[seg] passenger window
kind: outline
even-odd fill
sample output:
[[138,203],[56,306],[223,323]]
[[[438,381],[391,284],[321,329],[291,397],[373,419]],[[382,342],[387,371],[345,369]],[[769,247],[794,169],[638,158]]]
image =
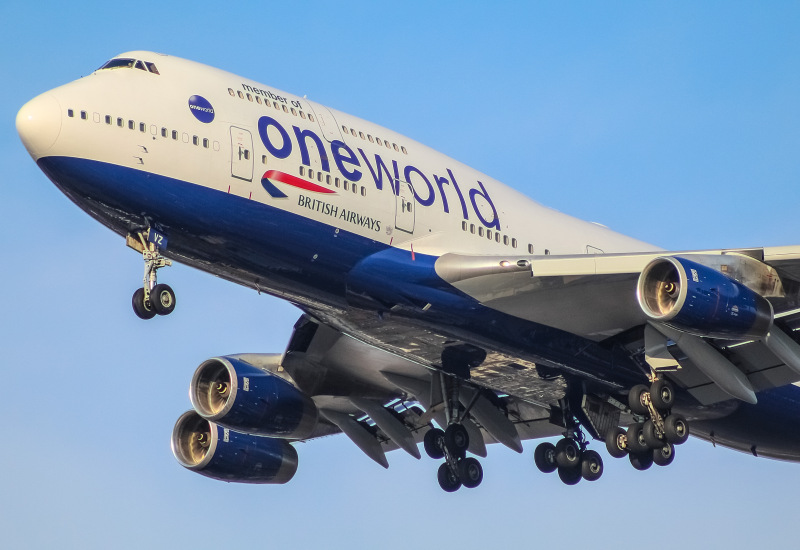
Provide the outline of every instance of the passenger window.
[[240,99],[244,99],[244,97],[243,92],[239,91],[237,91],[237,94]]
[[314,171],[311,169],[308,170],[308,175],[309,179],[313,179],[314,177]]
[[304,166],[300,166],[299,171],[299,173],[302,177],[304,174]]
[[365,187],[361,187],[361,194],[362,196],[366,196],[366,189]]
[[338,188],[340,187],[340,180],[337,176],[335,179],[335,187]]
[[164,127],[161,128],[161,133],[162,137],[166,138],[168,133],[168,130]]
[[175,130],[173,130],[171,134],[173,140],[177,140],[178,138],[178,132]]
[[544,254],[546,255],[550,255],[550,251],[549,249],[545,249]]
[[144,123],[140,123],[139,126],[140,132],[145,133],[147,130],[147,125]]
[[500,233],[495,232],[495,241],[498,243],[500,243]]
[[534,252],[534,248],[532,244],[529,244],[528,247],[528,253],[532,255]]
[[295,109],[293,108],[289,109],[291,110],[291,114],[295,116],[297,116],[297,113]]
[[470,233],[473,234],[475,233],[475,226],[474,224],[470,224]]
[[512,240],[512,248],[517,248],[517,240],[518,239],[514,238]]
[[387,149],[391,149],[391,146],[389,142],[388,141],[384,141],[384,144]]
[[192,138],[192,142],[195,146],[199,145],[199,140],[198,136],[194,135]]
[[352,128],[350,128],[350,131],[351,135],[355,137],[357,135],[355,130]]
[[504,245],[508,245],[509,243],[509,239],[507,235],[504,235],[503,238],[503,243]]
[[355,184],[353,184],[352,187],[352,192],[355,194],[359,193],[358,192],[358,186]]
[[80,113],[80,118],[83,120],[87,120],[88,117],[87,112],[82,110]]
[[331,177],[328,173],[328,175],[326,175],[326,184],[330,185],[331,183]]
[[276,110],[280,110],[280,107],[277,101],[273,101],[273,105]]
[[304,112],[303,111],[299,111],[299,114],[302,119],[306,119],[306,116]]
[[363,132],[359,131],[359,136],[362,140],[365,139],[365,134]]
[[368,141],[372,143],[374,143],[373,137],[369,134],[367,134]]
[[257,96],[255,97],[257,104],[261,105],[262,103],[261,97],[259,96]]
[[467,231],[467,227],[468,225],[466,221],[462,221],[462,229],[463,231]]
[[382,144],[382,140],[380,138],[376,137],[376,141],[377,145],[381,146]]
[[203,141],[203,146],[204,148],[208,148],[209,146],[209,140],[206,138],[204,138]]
[[288,113],[288,109],[287,109],[286,105],[282,105],[282,108],[284,112]]
[[68,117],[74,117],[74,113],[73,109],[68,109]]
[[267,159],[266,155],[262,155],[261,160],[263,165],[267,163]]
[[487,237],[487,239],[491,240],[492,238],[492,231],[487,229],[486,233]]
[[245,160],[249,160],[250,158],[250,151],[246,149],[244,151],[244,156]]
[[246,96],[248,100],[248,101],[252,102],[253,100],[253,96],[252,98],[251,94],[247,93]]
[[342,129],[346,134],[348,131],[348,130],[346,126],[344,125],[342,125]]
[[407,151],[407,149],[403,146],[401,146],[401,151],[402,149],[403,154],[408,154]]
[[484,231],[483,227],[479,227],[478,230],[478,236],[482,237],[484,233]]
[[119,127],[123,127],[124,125],[124,120],[121,118],[117,118],[117,126]]
[[229,94],[233,97],[235,97],[235,93],[233,89],[229,88],[228,89]]
[[135,122],[132,120],[128,120],[128,128],[132,130],[135,129]]
[[349,182],[345,180],[343,186],[343,188],[346,192],[347,191],[349,186]]
[[323,173],[321,172],[317,172],[317,178],[320,183],[324,182],[323,181]]
[[308,120],[312,122],[314,122],[314,118],[310,113],[308,116]]
[[397,144],[393,144],[393,146],[394,150],[399,152],[399,148]]

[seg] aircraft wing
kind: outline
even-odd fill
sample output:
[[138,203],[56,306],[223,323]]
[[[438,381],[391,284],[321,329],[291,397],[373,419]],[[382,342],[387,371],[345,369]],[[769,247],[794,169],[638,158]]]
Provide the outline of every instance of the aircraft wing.
[[[776,355],[776,346],[767,344],[766,338],[736,339],[704,338],[726,361],[727,374],[709,373],[703,361],[691,360],[675,341],[684,336],[684,347],[689,347],[691,338],[665,328],[658,330],[640,305],[637,296],[640,275],[650,263],[659,258],[676,257],[695,259],[752,287],[769,300],[775,318],[772,334],[783,332],[795,341],[795,330],[800,327],[800,246],[764,248],[569,256],[527,256],[519,257],[444,255],[437,260],[435,267],[440,277],[485,306],[507,314],[600,341],[631,332],[640,335],[625,344],[628,349],[649,359],[660,356],[672,367],[670,377],[684,387],[704,405],[736,397],[749,401],[753,392],[800,381],[800,368],[783,354]],[[728,368],[728,364],[735,366],[746,379]]]

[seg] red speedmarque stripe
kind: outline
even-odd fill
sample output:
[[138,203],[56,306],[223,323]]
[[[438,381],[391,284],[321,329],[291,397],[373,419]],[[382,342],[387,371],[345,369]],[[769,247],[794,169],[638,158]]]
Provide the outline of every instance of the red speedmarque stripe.
[[277,181],[305,190],[314,192],[331,194],[336,192],[334,190],[321,186],[311,182],[289,174],[274,170],[269,170],[264,174],[264,178]]

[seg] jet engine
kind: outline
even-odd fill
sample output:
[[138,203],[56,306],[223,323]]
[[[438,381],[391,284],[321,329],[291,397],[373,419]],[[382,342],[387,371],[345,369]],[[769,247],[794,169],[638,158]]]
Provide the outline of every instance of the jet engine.
[[763,337],[770,329],[773,319],[772,306],[764,297],[737,281],[721,272],[683,257],[659,257],[647,265],[639,277],[637,292],[637,297],[641,308],[650,319],[664,323],[676,329],[696,336],[729,339],[746,339]]
[[298,458],[296,450],[288,441],[245,434],[230,430],[202,418],[194,411],[188,411],[179,418],[174,428],[171,441],[171,447],[174,455],[180,464],[186,468],[214,479],[230,482],[261,484],[282,484],[291,480],[297,470]]
[[190,389],[190,399],[194,408],[201,417],[230,429],[245,433],[285,439],[301,439],[310,436],[317,423],[318,411],[313,401],[295,386],[275,374],[256,367],[237,357],[218,357],[207,360],[198,367],[192,379]]

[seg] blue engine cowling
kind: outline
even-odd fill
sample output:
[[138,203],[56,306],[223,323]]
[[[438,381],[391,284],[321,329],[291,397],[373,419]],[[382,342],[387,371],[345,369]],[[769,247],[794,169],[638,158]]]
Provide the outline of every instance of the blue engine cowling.
[[288,482],[296,473],[298,461],[297,452],[288,441],[240,433],[223,427],[202,418],[194,411],[188,411],[179,418],[173,430],[171,445],[174,456],[182,466],[208,477],[219,480],[230,482],[262,484],[282,484]]
[[683,257],[672,256],[657,258],[647,265],[640,275],[637,290],[637,297],[641,308],[648,317],[677,329],[697,336],[730,339],[747,339],[763,337],[770,329],[773,319],[772,305],[762,296],[721,272]]
[[193,406],[201,417],[236,431],[279,438],[298,439],[309,437],[317,424],[318,412],[314,402],[292,384],[274,374],[258,368],[236,357],[218,357],[207,360],[199,366],[193,377],[190,388],[190,398]]

